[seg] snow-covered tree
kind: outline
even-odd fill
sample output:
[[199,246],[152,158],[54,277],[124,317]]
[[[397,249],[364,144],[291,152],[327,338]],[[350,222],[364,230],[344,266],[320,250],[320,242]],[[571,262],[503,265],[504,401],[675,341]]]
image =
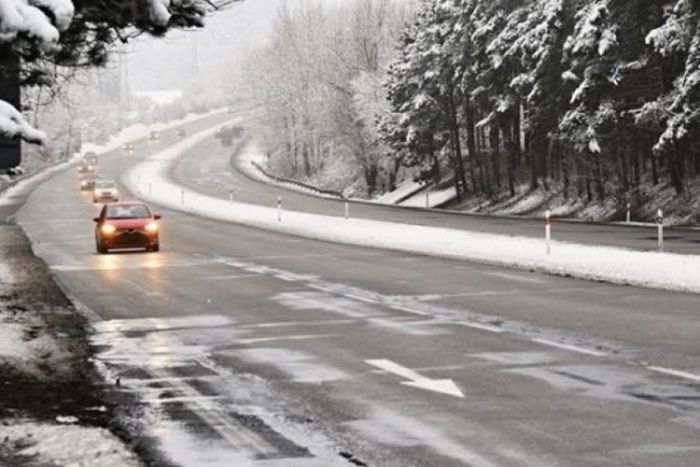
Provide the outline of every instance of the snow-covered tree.
[[317,4],[303,3],[295,9],[283,8],[279,11],[268,43],[252,52],[244,67],[245,91],[241,93],[253,127],[270,154],[272,169],[293,177],[302,178],[335,189],[354,186],[353,191],[370,196],[395,182],[396,162],[393,158],[384,159],[387,148],[377,134],[374,122],[387,111],[382,83],[386,64],[393,55],[396,38],[404,25],[407,6],[388,0],[356,0],[340,6],[329,8]]
[[[230,1],[190,0],[127,0],[118,2],[106,0],[1,0],[0,5],[0,53],[6,73],[21,73],[20,85],[53,85],[56,67],[81,67],[105,64],[110,46],[114,41],[126,41],[135,35],[145,32],[157,36],[165,34],[170,28],[202,27],[204,14]],[[0,133],[6,137],[19,138],[34,142],[42,140],[43,135],[26,122],[19,111],[7,102],[0,101]]]

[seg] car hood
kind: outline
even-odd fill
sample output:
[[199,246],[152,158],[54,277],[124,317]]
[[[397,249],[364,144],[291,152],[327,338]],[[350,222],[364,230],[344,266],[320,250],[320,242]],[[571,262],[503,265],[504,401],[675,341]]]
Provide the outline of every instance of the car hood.
[[154,220],[151,218],[140,218],[136,219],[107,219],[105,222],[110,224],[120,229],[127,229],[142,228],[149,223]]

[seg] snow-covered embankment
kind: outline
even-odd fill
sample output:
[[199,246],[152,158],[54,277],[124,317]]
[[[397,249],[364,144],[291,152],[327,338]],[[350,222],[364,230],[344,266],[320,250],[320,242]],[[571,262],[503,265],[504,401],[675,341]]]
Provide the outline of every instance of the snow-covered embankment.
[[288,211],[283,212],[282,220],[278,221],[276,209],[230,201],[211,197],[185,189],[168,178],[169,168],[179,156],[213,134],[215,129],[198,133],[136,166],[125,175],[125,182],[136,196],[169,208],[194,213],[211,218],[310,238],[356,245],[473,261],[615,283],[690,292],[700,292],[700,256],[635,251],[608,247],[599,247],[552,241],[552,253],[547,256],[544,240],[521,237],[480,233],[442,228],[360,219],[352,219]]

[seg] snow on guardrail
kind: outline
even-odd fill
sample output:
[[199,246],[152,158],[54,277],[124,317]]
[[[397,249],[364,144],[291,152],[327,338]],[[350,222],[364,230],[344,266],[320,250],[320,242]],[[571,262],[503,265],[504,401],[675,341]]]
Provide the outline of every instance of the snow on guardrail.
[[184,188],[168,178],[170,167],[178,157],[214,133],[212,129],[196,134],[172,147],[149,158],[126,173],[123,180],[136,196],[165,207],[215,219],[314,239],[442,257],[473,261],[587,279],[655,288],[700,293],[700,256],[635,251],[620,248],[600,247],[551,241],[551,254],[547,256],[545,242],[540,239],[473,232],[460,230],[362,219],[352,219],[290,211],[286,211],[281,222],[277,220],[277,211],[271,198],[269,208],[212,197],[187,189],[186,201],[181,205],[181,192]]

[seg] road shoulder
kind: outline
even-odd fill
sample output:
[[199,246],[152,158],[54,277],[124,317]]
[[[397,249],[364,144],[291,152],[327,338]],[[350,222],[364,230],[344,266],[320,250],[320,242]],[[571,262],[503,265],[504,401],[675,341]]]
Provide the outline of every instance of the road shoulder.
[[34,256],[28,239],[19,227],[11,223],[0,224],[0,345],[0,382],[3,386],[0,401],[0,422],[3,439],[0,445],[0,465],[50,465],[133,466],[142,464],[131,448],[132,438],[124,428],[125,411],[111,395],[110,386],[99,379],[91,360],[92,350],[88,342],[89,323],[73,306],[57,285],[43,261]]

